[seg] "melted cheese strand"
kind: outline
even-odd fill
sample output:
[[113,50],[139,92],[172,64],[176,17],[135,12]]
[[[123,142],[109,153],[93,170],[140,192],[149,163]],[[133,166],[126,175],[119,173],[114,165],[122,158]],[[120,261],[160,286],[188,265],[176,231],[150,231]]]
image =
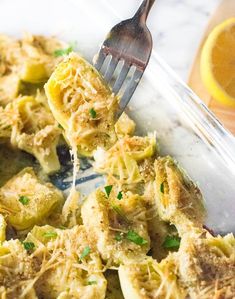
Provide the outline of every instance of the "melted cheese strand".
[[72,118],[70,118],[68,123],[68,127],[67,134],[71,147],[70,153],[73,165],[73,172],[72,185],[68,196],[63,208],[62,213],[62,222],[69,225],[69,227],[71,227],[77,224],[77,213],[79,209],[79,199],[80,195],[78,191],[76,189],[76,179],[80,166],[80,164],[77,152],[77,147],[72,137]]

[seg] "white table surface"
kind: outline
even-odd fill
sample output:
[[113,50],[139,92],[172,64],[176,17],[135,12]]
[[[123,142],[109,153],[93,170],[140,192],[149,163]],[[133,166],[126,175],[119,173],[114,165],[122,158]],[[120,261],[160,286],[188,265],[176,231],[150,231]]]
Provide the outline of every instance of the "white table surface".
[[[149,16],[149,20],[148,24],[153,36],[155,50],[156,50],[178,74],[182,79],[187,80],[188,74],[204,31],[211,15],[221,0],[156,0],[156,1]],[[110,5],[112,5],[113,9],[122,17],[126,18],[131,16],[141,2],[140,0],[109,0]]]

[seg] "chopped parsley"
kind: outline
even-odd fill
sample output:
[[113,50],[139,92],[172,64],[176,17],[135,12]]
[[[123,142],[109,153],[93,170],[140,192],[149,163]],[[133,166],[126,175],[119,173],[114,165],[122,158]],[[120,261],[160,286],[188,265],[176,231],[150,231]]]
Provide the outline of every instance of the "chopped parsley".
[[83,250],[81,254],[80,259],[81,260],[90,254],[91,250],[89,246],[86,246]]
[[160,186],[160,192],[164,194],[164,182],[162,182]]
[[87,284],[89,285],[93,285],[97,284],[97,281],[88,281]]
[[167,235],[162,245],[164,248],[169,249],[178,250],[180,245],[181,238],[177,236],[173,236]]
[[117,199],[120,200],[123,198],[122,191],[119,191],[118,196],[117,194]]
[[59,124],[58,123],[58,128],[63,129],[63,127]]
[[54,54],[55,57],[58,57],[67,55],[73,51],[73,47],[72,46],[68,46],[70,47],[63,49],[59,49],[55,50],[53,54]]
[[34,249],[35,248],[35,244],[32,242],[24,242],[22,243],[25,249],[25,250],[29,251]]
[[20,195],[19,200],[23,205],[27,205],[29,202],[29,198],[26,196],[21,196]]
[[138,245],[142,245],[141,246],[146,244],[148,243],[147,240],[143,239],[140,235],[132,230],[128,231],[128,232],[126,236],[126,240],[127,239],[134,243]]
[[115,240],[119,242],[122,241],[123,237],[124,236],[120,233],[117,233],[115,236]]
[[119,242],[123,240],[124,239],[126,239],[136,244],[141,246],[146,244],[148,243],[147,240],[143,239],[139,234],[132,230],[130,230],[126,233],[117,233],[115,236],[115,240]]
[[107,197],[109,197],[110,194],[113,187],[112,185],[107,185],[109,186],[105,186],[104,189]]
[[93,109],[95,108],[91,108],[89,111],[90,115],[93,119],[96,118],[97,114],[95,110]]
[[52,231],[51,232],[47,232],[43,234],[44,237],[49,238],[56,238],[57,237],[57,233]]
[[73,51],[74,51],[75,47],[76,49],[76,44],[78,43],[74,42],[72,43],[70,43],[68,47],[63,49],[58,49],[54,51],[53,55],[56,57],[64,56],[67,55]]

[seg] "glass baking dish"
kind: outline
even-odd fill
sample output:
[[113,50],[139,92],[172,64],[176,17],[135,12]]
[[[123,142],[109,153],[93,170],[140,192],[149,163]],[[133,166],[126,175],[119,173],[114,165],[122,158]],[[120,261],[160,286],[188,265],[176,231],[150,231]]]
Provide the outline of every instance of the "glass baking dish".
[[[206,224],[216,232],[223,233],[230,231],[235,232],[235,145],[234,138],[207,109],[200,99],[181,81],[156,53],[157,45],[154,50],[149,64],[141,82],[138,87],[128,107],[128,112],[137,123],[138,130],[142,135],[155,130],[162,155],[169,154],[175,157],[192,178],[196,181],[203,193],[208,214]],[[91,61],[111,27],[121,19],[114,13],[109,1],[103,0],[43,0],[39,1],[25,0],[0,0],[0,27],[2,33],[20,36],[25,31],[38,34],[55,35],[68,42],[77,41],[78,51],[86,58]],[[97,178],[89,167],[84,167],[87,176],[82,178],[88,185],[92,186],[92,180]]]

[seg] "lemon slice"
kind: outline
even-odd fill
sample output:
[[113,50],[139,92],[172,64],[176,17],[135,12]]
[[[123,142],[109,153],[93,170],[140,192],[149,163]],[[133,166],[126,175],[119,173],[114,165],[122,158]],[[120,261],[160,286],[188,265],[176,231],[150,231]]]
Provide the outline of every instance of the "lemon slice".
[[216,27],[214,29],[210,34],[205,43],[202,51],[200,68],[201,70],[201,76],[204,83],[208,91],[215,99],[223,104],[235,107],[235,18],[232,18],[225,21]]

